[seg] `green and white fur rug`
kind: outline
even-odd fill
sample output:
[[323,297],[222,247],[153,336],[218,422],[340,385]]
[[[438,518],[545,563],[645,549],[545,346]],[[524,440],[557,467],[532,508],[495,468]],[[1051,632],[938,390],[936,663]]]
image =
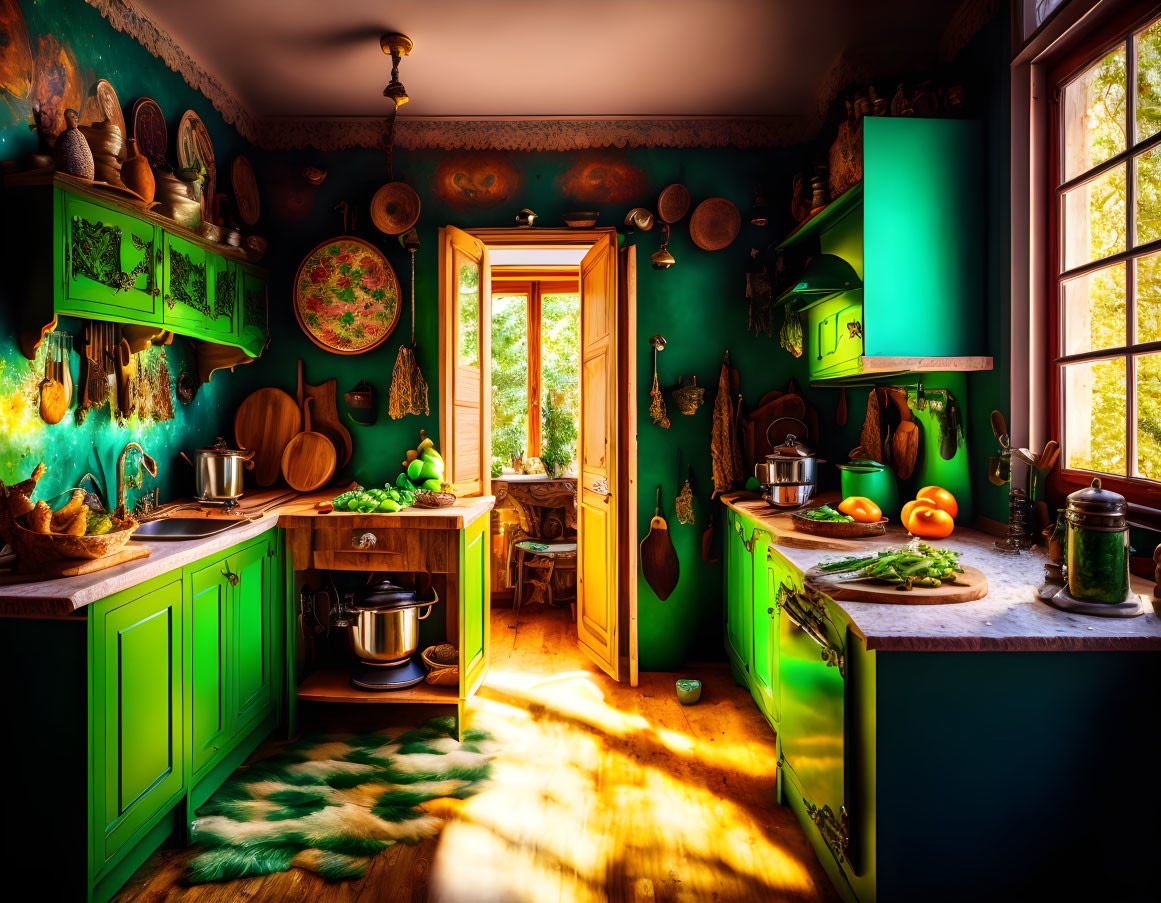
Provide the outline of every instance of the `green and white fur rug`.
[[436,718],[393,739],[383,733],[341,738],[332,736],[305,738],[236,772],[197,813],[193,836],[202,849],[189,862],[189,881],[197,883],[264,875],[297,867],[314,870],[330,881],[363,876],[372,858],[395,842],[415,843],[439,833],[443,820],[420,809],[421,804],[441,798],[463,799],[477,793],[488,779],[494,746],[487,732],[466,730],[462,743],[456,739],[455,718]]

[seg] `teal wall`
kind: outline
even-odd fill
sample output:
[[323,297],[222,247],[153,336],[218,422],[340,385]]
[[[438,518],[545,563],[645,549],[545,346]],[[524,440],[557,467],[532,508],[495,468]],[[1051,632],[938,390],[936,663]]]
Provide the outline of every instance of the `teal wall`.
[[[42,459],[49,467],[40,491],[48,496],[73,486],[87,470],[105,481],[107,492],[113,490],[115,458],[127,441],[138,440],[159,463],[159,485],[163,499],[192,492],[192,480],[177,452],[201,446],[229,427],[222,403],[231,374],[221,374],[201,390],[188,409],[174,401],[176,419],[165,423],[142,422],[135,418],[122,428],[113,421],[108,408],[90,413],[82,426],[75,426],[71,410],[60,423],[49,427],[38,418],[36,383],[43,372],[43,355],[30,364],[17,347],[17,312],[26,299],[16,297],[0,280],[0,478],[7,482],[24,477]],[[204,97],[131,38],[110,28],[99,13],[81,0],[25,0],[20,4],[34,57],[41,37],[50,36],[78,62],[75,78],[82,86],[82,97],[101,76],[112,82],[127,113],[136,97],[150,96],[160,104],[169,124],[171,142],[183,111],[193,109],[203,118],[213,140],[219,168],[226,166],[236,153],[249,152],[249,145],[227,124]],[[13,160],[38,150],[38,137],[28,128],[31,101],[0,91],[0,159]],[[62,318],[59,328],[74,335],[73,378],[79,381],[83,320]],[[182,361],[194,366],[189,344],[179,338],[165,353],[175,380]],[[146,478],[145,487],[149,491],[156,482]],[[8,208],[5,215],[20,215]]]

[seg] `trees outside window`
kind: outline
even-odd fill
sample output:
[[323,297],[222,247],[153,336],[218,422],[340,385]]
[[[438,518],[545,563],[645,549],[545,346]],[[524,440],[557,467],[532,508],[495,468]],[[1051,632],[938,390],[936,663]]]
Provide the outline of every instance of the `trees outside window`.
[[1069,488],[1089,482],[1093,474],[1105,475],[1128,494],[1155,490],[1161,477],[1161,20],[1153,19],[1093,47],[1082,64],[1057,73],[1053,118],[1057,141],[1053,169],[1056,303],[1054,375],[1054,424],[1063,444],[1062,479]]

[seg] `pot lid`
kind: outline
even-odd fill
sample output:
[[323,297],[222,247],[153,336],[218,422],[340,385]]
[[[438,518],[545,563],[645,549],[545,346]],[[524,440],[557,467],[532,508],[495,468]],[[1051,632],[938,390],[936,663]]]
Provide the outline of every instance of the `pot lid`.
[[788,434],[782,442],[772,448],[772,453],[767,456],[768,459],[772,457],[781,458],[804,458],[813,456],[813,452],[796,438],[793,434]]
[[355,594],[356,604],[361,608],[392,609],[410,607],[424,603],[418,597],[418,592],[413,588],[403,587],[395,584],[390,580],[384,580],[369,586]]
[[840,293],[861,289],[863,284],[851,264],[837,255],[821,253],[811,258],[806,264],[799,280],[779,297],[777,303],[786,305],[795,310],[800,311]]
[[887,469],[885,464],[867,459],[869,460],[859,460],[842,463],[835,465],[841,470],[863,473],[870,473],[882,471]]
[[196,449],[196,453],[200,454],[218,456],[233,456],[246,457],[252,455],[254,452],[232,449],[228,448],[225,440],[221,437],[217,437],[213,445],[209,447]]
[[1125,497],[1113,491],[1101,488],[1100,479],[1094,478],[1089,488],[1076,491],[1067,496],[1067,505],[1069,510],[1097,515],[1123,515],[1126,510],[1126,501]]

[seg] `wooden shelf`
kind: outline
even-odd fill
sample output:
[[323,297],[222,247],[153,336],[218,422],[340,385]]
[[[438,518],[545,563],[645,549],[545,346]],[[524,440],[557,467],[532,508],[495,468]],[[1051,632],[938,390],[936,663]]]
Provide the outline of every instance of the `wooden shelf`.
[[791,247],[817,236],[831,227],[862,202],[863,196],[863,182],[859,182],[830,203],[816,214],[803,221],[779,244],[779,250]]
[[425,682],[404,689],[389,691],[370,691],[357,688],[350,683],[351,669],[325,668],[316,671],[306,677],[299,686],[297,696],[299,700],[339,703],[384,703],[439,704],[456,705],[459,701],[458,686],[443,687],[430,685]]
[[974,372],[989,371],[993,369],[993,358],[988,356],[932,357],[897,357],[861,356],[859,360],[860,372],[831,377],[821,376],[811,379],[811,385],[830,387],[870,385],[884,378],[916,373],[937,372]]

